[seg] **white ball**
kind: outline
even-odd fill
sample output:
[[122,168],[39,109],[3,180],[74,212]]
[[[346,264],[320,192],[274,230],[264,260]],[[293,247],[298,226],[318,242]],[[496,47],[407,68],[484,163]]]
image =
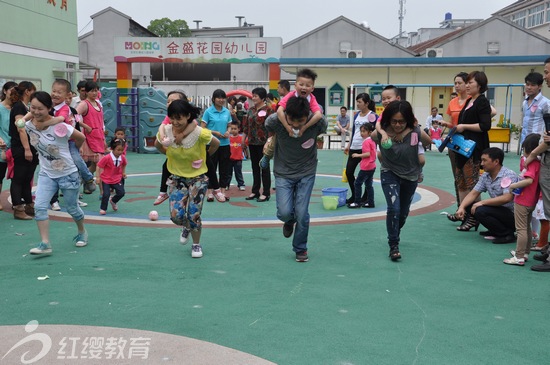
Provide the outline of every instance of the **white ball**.
[[158,220],[159,216],[158,212],[154,210],[153,210],[149,212],[149,218],[151,221],[155,221]]

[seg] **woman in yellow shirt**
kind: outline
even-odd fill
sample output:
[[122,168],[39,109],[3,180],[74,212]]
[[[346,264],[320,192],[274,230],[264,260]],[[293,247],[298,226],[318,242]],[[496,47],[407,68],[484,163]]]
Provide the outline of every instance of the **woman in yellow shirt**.
[[170,142],[167,147],[162,144],[157,134],[156,148],[167,157],[167,168],[171,175],[168,184],[169,188],[170,218],[175,224],[183,227],[179,243],[186,244],[191,233],[193,241],[191,256],[199,259],[203,254],[200,239],[202,227],[201,215],[203,203],[208,187],[208,178],[206,174],[208,170],[206,163],[206,153],[212,155],[219,148],[219,140],[213,136],[210,130],[200,127],[192,121],[198,118],[200,110],[184,100],[175,100],[169,105],[167,113],[171,123],[165,126],[165,133]]

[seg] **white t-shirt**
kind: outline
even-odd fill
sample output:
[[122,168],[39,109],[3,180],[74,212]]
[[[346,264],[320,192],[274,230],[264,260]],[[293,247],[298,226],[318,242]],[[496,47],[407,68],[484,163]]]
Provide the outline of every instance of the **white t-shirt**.
[[[77,168],[71,156],[69,149],[68,141],[74,130],[72,126],[64,123],[60,123],[42,130],[38,130],[31,121],[27,121],[25,126],[30,138],[30,144],[37,149],[41,171],[45,172],[52,179],[63,177],[77,171]],[[59,125],[66,127],[67,133],[63,138],[55,134],[55,127],[60,128]]]
[[350,149],[356,150],[360,150],[362,149],[363,139],[361,136],[360,131],[360,126],[364,124],[369,122],[368,117],[370,113],[370,112],[365,115],[366,116],[357,115],[357,118],[354,120],[355,130],[351,140]]

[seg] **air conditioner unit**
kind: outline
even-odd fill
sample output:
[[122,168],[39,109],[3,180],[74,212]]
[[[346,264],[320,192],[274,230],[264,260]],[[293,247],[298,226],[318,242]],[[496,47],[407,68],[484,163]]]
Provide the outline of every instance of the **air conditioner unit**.
[[429,58],[438,58],[443,57],[443,49],[441,48],[427,48],[426,51],[426,57]]
[[350,50],[346,51],[346,58],[362,58],[363,54],[362,50]]

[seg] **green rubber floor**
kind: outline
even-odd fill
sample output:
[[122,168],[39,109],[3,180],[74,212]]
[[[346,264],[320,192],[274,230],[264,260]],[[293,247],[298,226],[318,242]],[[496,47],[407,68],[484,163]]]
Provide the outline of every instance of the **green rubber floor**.
[[[493,245],[474,232],[460,232],[440,212],[456,209],[450,200],[410,217],[402,232],[402,262],[389,261],[384,218],[385,202],[377,179],[375,186],[377,218],[360,218],[349,224],[333,218],[357,213],[345,207],[326,212],[321,205],[322,187],[347,187],[341,180],[343,152],[325,149],[319,153],[319,173],[311,203],[311,217],[322,221],[309,228],[309,263],[295,263],[290,240],[284,238],[275,214],[275,199],[262,203],[244,201],[247,192],[239,192],[232,186],[230,203],[205,203],[203,215],[205,226],[202,238],[204,258],[191,259],[189,246],[179,245],[179,231],[166,220],[167,202],[155,208],[151,205],[157,194],[163,156],[129,154],[127,193],[115,214],[110,209],[105,221],[87,224],[90,240],[88,247],[76,249],[71,241],[76,232],[73,222],[51,220],[52,256],[38,258],[26,254],[40,240],[34,221],[15,221],[10,212],[0,212],[1,249],[0,262],[0,326],[23,326],[33,319],[44,325],[60,324],[130,328],[184,336],[228,347],[280,364],[546,364],[550,274],[531,272],[532,258],[524,268],[502,264],[515,244]],[[428,150],[423,188],[454,194],[448,156]],[[98,192],[85,196],[87,218],[98,218]],[[152,209],[158,209],[162,221],[157,227],[143,220]],[[507,153],[503,164],[518,171],[519,158],[513,153]],[[244,162],[246,184],[251,186],[250,163]],[[3,186],[2,202],[5,207],[9,182]],[[187,363],[201,364],[200,356]],[[165,363],[151,358],[148,364]],[[36,280],[47,274],[49,280]]]

